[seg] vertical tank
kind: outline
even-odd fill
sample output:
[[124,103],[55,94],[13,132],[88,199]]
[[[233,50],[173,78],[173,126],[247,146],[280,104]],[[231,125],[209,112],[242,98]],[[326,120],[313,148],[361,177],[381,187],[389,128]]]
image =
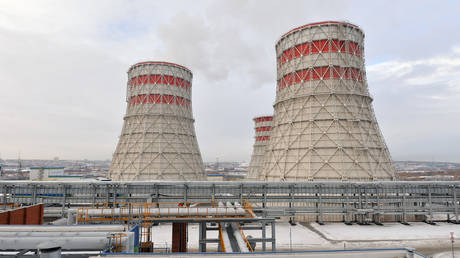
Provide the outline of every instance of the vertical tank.
[[270,133],[272,125],[273,116],[260,116],[253,119],[255,126],[255,142],[253,146],[253,151],[250,162],[248,170],[248,174],[246,178],[249,181],[259,180],[258,179],[263,163],[265,150],[267,145],[270,138]]
[[269,143],[266,150],[263,169],[260,176],[260,180],[273,181],[324,180],[350,180],[365,181],[394,179],[394,170],[389,152],[376,120],[366,79],[364,55],[364,33],[358,26],[344,22],[327,21],[309,24],[294,29],[283,35],[276,45],[277,65],[277,92],[274,107],[274,120]]
[[192,73],[189,69],[183,66],[166,62],[152,62],[139,62],[128,69],[127,100],[127,108],[121,135],[113,157],[109,172],[109,177],[114,180],[205,180],[203,164],[195,133],[191,99]]

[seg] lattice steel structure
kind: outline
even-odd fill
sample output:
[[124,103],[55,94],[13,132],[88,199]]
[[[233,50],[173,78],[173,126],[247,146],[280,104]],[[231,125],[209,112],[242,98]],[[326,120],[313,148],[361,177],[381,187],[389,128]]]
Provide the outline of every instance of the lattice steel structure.
[[459,208],[460,181],[444,182],[330,182],[184,182],[49,182],[18,181],[0,181],[0,204],[5,209],[12,204],[31,204],[44,203],[53,207],[60,204],[63,210],[69,206],[89,205],[105,203],[114,204],[118,203],[187,202],[238,202],[242,203],[246,200],[252,204],[255,213],[270,218],[279,217],[304,216],[311,217],[305,221],[316,221],[320,222],[337,221],[337,216],[342,218],[338,221],[350,222],[370,222],[399,221],[403,222],[424,220],[431,222],[436,219],[453,221],[460,224]]
[[191,103],[192,72],[184,66],[165,62],[143,62],[133,65],[128,71],[127,100],[127,108],[121,135],[113,157],[109,172],[109,177],[115,180],[205,180],[203,163],[195,134]]
[[247,180],[257,180],[259,177],[260,171],[263,164],[264,156],[266,147],[268,142],[270,138],[270,133],[272,124],[273,116],[260,116],[254,118],[255,126],[255,142],[253,146],[253,152],[249,166],[248,171]]
[[264,165],[260,179],[268,181],[329,180],[355,181],[394,180],[394,170],[389,152],[376,120],[366,80],[364,54],[364,34],[358,26],[344,22],[328,21],[310,24],[294,29],[283,35],[276,45],[277,63],[277,94],[274,106],[274,120],[269,142],[265,156]]

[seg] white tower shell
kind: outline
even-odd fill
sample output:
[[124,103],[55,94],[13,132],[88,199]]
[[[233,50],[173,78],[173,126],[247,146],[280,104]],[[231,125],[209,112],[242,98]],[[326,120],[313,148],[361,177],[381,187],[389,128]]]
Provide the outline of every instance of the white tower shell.
[[249,166],[248,170],[248,174],[246,178],[247,181],[253,181],[258,180],[261,169],[262,169],[266,147],[270,138],[270,133],[272,125],[273,116],[260,116],[254,118],[255,126],[255,142],[253,146],[253,152]]
[[282,36],[276,45],[277,63],[277,94],[274,106],[274,118],[269,143],[266,150],[263,169],[259,179],[269,181],[326,180],[356,180],[361,181],[394,179],[394,170],[389,152],[376,120],[366,80],[364,56],[364,34],[359,27],[345,22],[320,22],[299,27]]
[[128,71],[127,106],[122,132],[112,160],[109,172],[109,177],[114,180],[184,180],[188,181],[205,180],[203,163],[195,134],[191,103],[192,72],[185,67],[176,64],[164,62],[144,62],[133,65]]

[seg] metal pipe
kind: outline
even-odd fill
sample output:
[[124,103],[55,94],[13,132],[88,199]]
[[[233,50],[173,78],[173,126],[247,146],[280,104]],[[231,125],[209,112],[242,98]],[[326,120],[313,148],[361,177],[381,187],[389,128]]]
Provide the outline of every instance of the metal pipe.
[[115,233],[124,233],[122,232],[0,232],[0,238],[10,238],[31,237],[29,238],[36,237],[110,237]]
[[249,252],[249,250],[247,246],[246,242],[243,237],[242,234],[242,233],[237,223],[231,223],[231,227],[233,228],[233,234],[237,242],[240,249],[240,252]]
[[0,232],[119,232],[126,231],[125,226],[119,225],[83,225],[63,226],[45,225],[41,226],[33,225],[0,225]]
[[62,218],[58,219],[47,224],[52,225],[56,225],[54,226],[60,225],[58,226],[66,225],[67,223],[67,218]]
[[224,248],[225,252],[233,252],[233,250],[231,245],[230,240],[228,236],[228,231],[227,231],[225,223],[219,223],[222,230],[222,235]]
[[1,232],[0,239],[0,250],[11,250],[34,249],[39,249],[40,246],[50,243],[58,243],[62,250],[83,250],[87,251],[92,250],[105,250],[113,247],[116,242],[120,252],[134,252],[134,240],[135,236],[133,232]]
[[104,237],[84,237],[80,238],[70,237],[17,237],[13,238],[0,238],[0,250],[12,250],[33,249],[37,249],[39,245],[45,242],[54,241],[58,241],[62,244],[61,248],[64,250],[104,250],[110,246],[110,238]]
[[[198,208],[180,207],[175,208],[134,208],[130,209],[116,208],[107,208],[97,209],[91,208],[83,210],[83,216],[94,217],[130,216],[128,215],[136,216],[140,216],[144,215],[153,216],[165,217],[176,216],[207,216],[211,215],[230,216],[241,216],[246,214],[245,210],[241,208],[228,208],[224,207],[216,208]],[[78,210],[72,209],[68,212],[74,214],[78,214]]]

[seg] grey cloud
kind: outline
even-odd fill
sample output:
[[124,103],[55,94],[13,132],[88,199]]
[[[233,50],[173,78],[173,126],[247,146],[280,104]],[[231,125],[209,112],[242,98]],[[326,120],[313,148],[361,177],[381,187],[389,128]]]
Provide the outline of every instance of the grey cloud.
[[391,151],[395,159],[410,159],[443,160],[458,161],[459,152],[457,147],[460,142],[460,133],[458,129],[460,125],[460,77],[460,55],[454,49],[450,53],[440,56],[430,56],[412,60],[384,62],[367,67],[369,82],[378,98],[376,102],[377,116],[381,122]]
[[399,1],[396,7],[392,2],[358,1],[142,1],[18,1],[0,2],[0,82],[2,86],[0,122],[8,125],[0,127],[0,152],[7,157],[16,157],[18,150],[22,150],[24,156],[43,158],[58,156],[65,158],[110,158],[120,133],[125,104],[126,71],[131,64],[144,60],[164,60],[179,63],[189,67],[194,72],[193,91],[193,106],[199,143],[205,160],[249,160],[253,142],[253,117],[262,114],[270,114],[275,96],[276,71],[275,44],[281,35],[293,28],[311,22],[323,20],[348,20],[361,26],[366,34],[366,53],[370,91],[373,95],[378,119],[394,158],[459,160],[458,142],[459,78],[457,64],[460,50],[454,46],[460,41],[460,34],[454,33],[460,24],[457,12],[459,4],[450,2],[441,5],[431,1]]

